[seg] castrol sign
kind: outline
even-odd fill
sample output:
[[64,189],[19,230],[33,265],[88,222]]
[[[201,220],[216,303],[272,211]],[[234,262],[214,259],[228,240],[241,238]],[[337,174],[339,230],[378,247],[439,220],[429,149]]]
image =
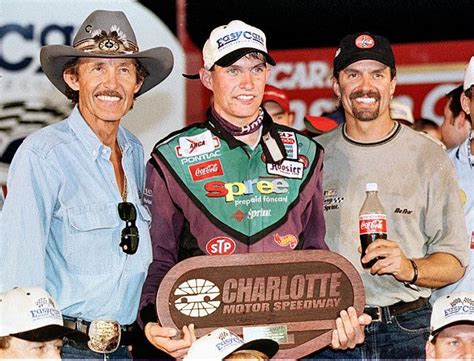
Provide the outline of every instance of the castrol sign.
[[358,272],[346,258],[330,251],[312,250],[286,252],[243,254],[224,256],[204,256],[192,257],[177,264],[170,270],[161,283],[157,296],[157,313],[162,326],[180,329],[185,325],[194,323],[197,338],[219,327],[224,327],[244,337],[246,341],[263,336],[273,338],[280,343],[280,349],[275,358],[301,358],[330,344],[332,331],[335,327],[335,320],[341,311],[353,305],[359,314],[363,312],[365,301],[364,289]]

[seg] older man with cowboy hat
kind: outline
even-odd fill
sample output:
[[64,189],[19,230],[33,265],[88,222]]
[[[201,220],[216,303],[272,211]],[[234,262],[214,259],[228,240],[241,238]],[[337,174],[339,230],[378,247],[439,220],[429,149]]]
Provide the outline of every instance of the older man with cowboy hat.
[[130,358],[126,343],[128,327],[136,318],[140,294],[152,256],[148,226],[151,219],[142,203],[144,179],[144,159],[142,146],[138,139],[119,124],[132,107],[135,98],[157,85],[169,75],[173,66],[173,57],[169,48],[159,47],[140,52],[132,28],[123,12],[98,10],[91,13],[80,27],[72,46],[50,45],[41,48],[41,65],[49,80],[76,105],[69,118],[35,132],[24,141],[13,159],[8,180],[8,194],[2,213],[3,231],[1,237],[0,292],[16,286],[27,287],[44,287],[58,301],[67,326],[90,334],[89,343],[65,343],[64,358],[96,358],[108,352],[110,358]]

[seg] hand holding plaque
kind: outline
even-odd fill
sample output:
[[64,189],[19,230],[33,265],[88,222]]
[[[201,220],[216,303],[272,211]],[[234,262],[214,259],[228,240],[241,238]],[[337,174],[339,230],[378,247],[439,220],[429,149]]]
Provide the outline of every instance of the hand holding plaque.
[[[199,337],[219,327],[226,327],[237,334],[252,337],[262,337],[262,333],[267,333],[281,343],[277,358],[296,358],[304,356],[322,348],[331,343],[337,319],[341,311],[353,306],[356,312],[345,316],[352,317],[362,314],[365,302],[364,289],[358,272],[347,259],[333,252],[314,250],[288,252],[243,254],[227,256],[206,256],[190,258],[179,263],[171,269],[163,280],[157,295],[157,312],[162,325],[177,328],[193,323],[196,327],[196,335]],[[337,340],[342,348],[348,347],[342,340]]]

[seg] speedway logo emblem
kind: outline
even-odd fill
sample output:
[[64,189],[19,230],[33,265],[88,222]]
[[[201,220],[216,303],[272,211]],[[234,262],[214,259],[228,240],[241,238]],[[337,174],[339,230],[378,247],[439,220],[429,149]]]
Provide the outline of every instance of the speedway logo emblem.
[[219,288],[209,281],[204,279],[191,279],[179,285],[177,289],[175,290],[174,295],[178,297],[174,302],[176,309],[186,316],[195,317],[204,317],[213,313],[220,305],[220,301],[215,300],[220,294]]
[[180,329],[185,325],[194,324],[197,338],[219,327],[225,327],[240,335],[252,327],[286,325],[287,335],[293,342],[281,344],[276,359],[300,358],[330,344],[332,331],[336,326],[335,321],[341,311],[353,305],[359,316],[363,311],[365,303],[364,289],[359,273],[349,261],[338,254],[329,251],[313,250],[246,254],[237,254],[226,256],[200,256],[192,257],[180,262],[170,269],[160,284],[156,299],[157,315],[162,326]]
[[186,137],[179,137],[179,145],[175,147],[177,158],[195,156],[211,152],[216,149],[220,148],[220,141],[218,137],[212,135],[212,133],[209,130],[197,135]]

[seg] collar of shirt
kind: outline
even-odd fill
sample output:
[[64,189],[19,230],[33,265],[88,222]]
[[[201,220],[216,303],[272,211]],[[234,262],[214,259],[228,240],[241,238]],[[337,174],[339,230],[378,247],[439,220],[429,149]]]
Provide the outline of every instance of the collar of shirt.
[[471,142],[474,138],[474,131],[471,131],[468,138],[467,138],[465,142],[458,147],[456,151],[456,158],[460,160],[461,161],[466,161],[470,166],[472,170],[474,167],[474,156],[471,151]]
[[[90,155],[95,160],[100,156],[106,159],[110,159],[111,150],[110,147],[104,145],[90,127],[80,113],[77,106],[75,106],[68,119],[69,126],[78,138]],[[124,154],[125,154],[132,150],[132,147],[123,128],[119,125],[118,138],[118,142]]]

